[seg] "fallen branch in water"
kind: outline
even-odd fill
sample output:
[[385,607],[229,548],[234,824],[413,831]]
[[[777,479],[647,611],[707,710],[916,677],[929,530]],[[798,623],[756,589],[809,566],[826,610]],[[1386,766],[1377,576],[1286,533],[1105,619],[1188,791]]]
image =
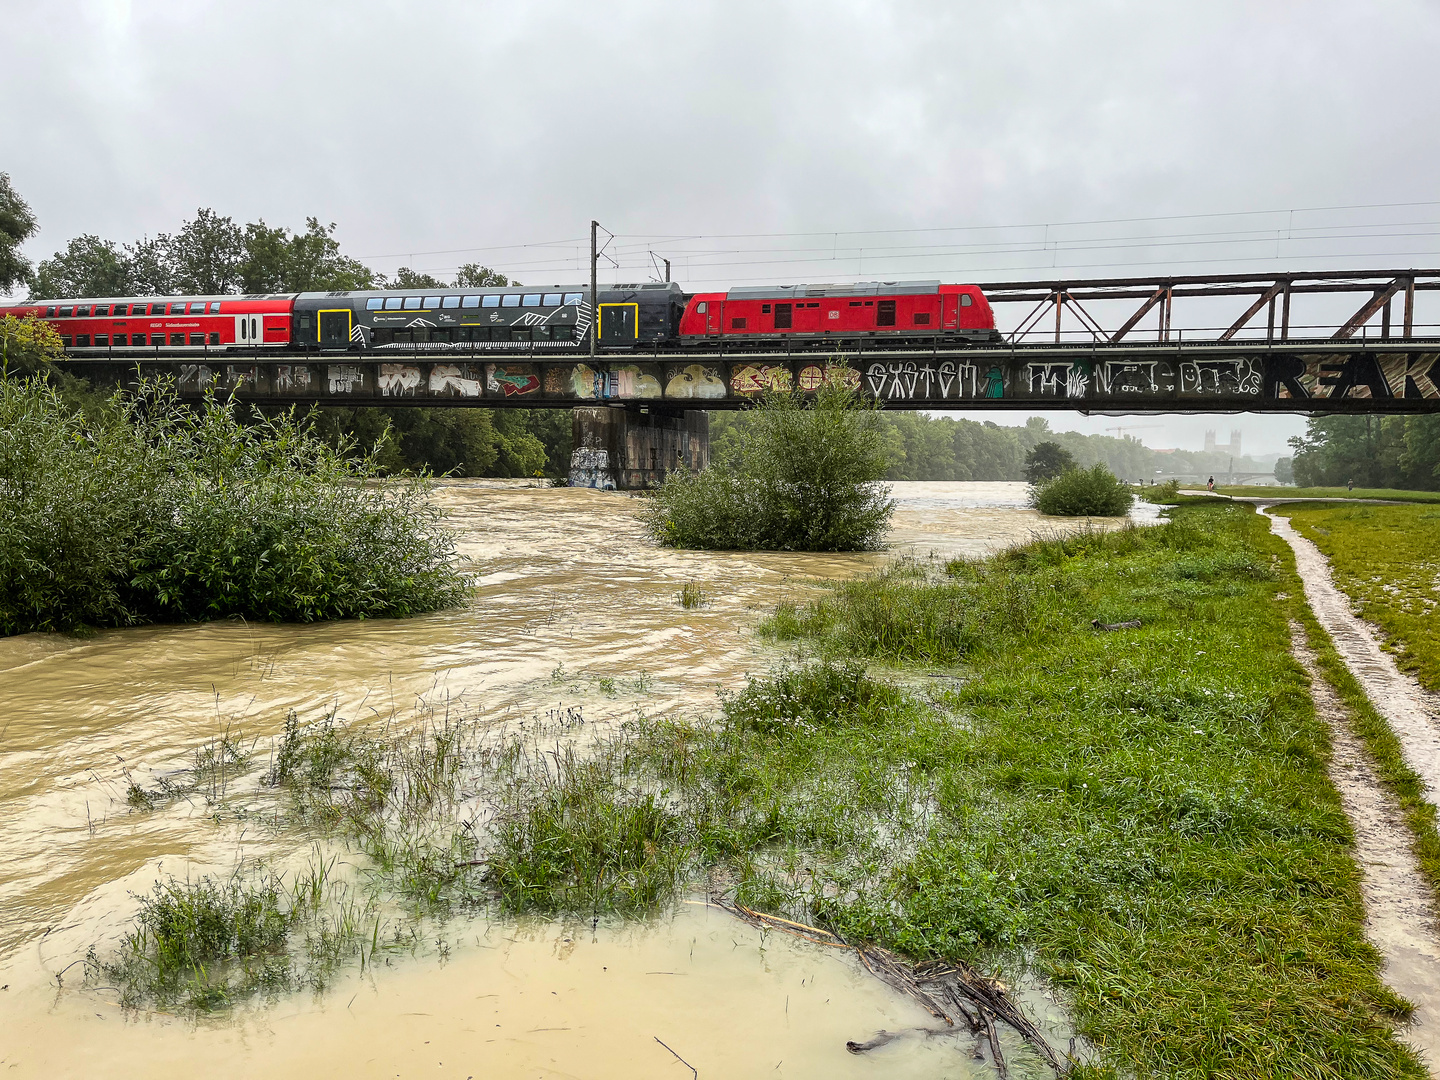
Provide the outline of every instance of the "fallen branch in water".
[[[756,911],[736,902],[720,898],[710,898],[709,903],[758,928],[777,930],[817,944],[853,949],[869,971],[892,988],[916,1000],[934,1016],[952,1027],[961,1020],[971,1033],[983,1034],[989,1043],[996,1068],[1003,1077],[1008,1072],[993,1023],[998,1018],[1034,1046],[1059,1076],[1068,1071],[1068,1063],[1064,1062],[996,980],[983,975],[963,962],[938,960],[911,964],[880,946],[848,942],[837,933]],[[886,1044],[901,1034],[882,1031],[866,1043],[847,1042],[848,1051],[859,1054]]]

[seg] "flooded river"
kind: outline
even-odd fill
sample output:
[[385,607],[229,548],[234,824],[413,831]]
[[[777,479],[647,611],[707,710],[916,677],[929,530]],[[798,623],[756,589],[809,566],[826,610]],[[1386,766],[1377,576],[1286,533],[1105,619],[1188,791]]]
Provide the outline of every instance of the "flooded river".
[[[213,1075],[355,1075],[688,1076],[677,1055],[707,1075],[965,1075],[967,1056],[918,1034],[862,1058],[845,1054],[844,1040],[927,1023],[929,1016],[855,967],[847,955],[756,931],[713,909],[690,905],[662,925],[509,922],[477,927],[445,956],[424,956],[350,980],[317,1000],[307,997],[222,1022],[125,1018],[104,989],[81,989],[79,966],[59,989],[54,976],[96,942],[114,942],[157,874],[229,869],[238,857],[282,857],[276,838],[248,836],[242,824],[218,825],[197,805],[139,815],[125,806],[126,777],[174,767],[228,725],[260,738],[279,732],[289,709],[309,719],[332,707],[349,719],[413,716],[417,702],[519,718],[579,707],[591,723],[618,722],[635,713],[713,709],[716,692],[768,667],[775,655],[749,632],[758,617],[812,580],[853,576],[899,553],[974,556],[1073,522],[1046,519],[1024,508],[1024,484],[900,483],[890,551],[883,555],[716,554],[657,550],[647,541],[629,497],[579,489],[540,489],[502,482],[449,481],[438,488],[480,587],[465,608],[407,620],[288,626],[225,623],[103,632],[87,640],[36,635],[0,640],[0,1064],[6,1076],[167,1074],[197,1067]],[[686,611],[677,596],[687,581],[699,584],[709,603]]]

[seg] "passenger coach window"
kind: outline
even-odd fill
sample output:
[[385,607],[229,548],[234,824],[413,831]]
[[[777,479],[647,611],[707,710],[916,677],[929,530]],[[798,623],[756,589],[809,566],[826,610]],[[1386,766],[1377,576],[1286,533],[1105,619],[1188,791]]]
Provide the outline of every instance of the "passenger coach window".
[[389,297],[385,299],[385,310],[398,310],[402,308],[403,298],[397,297]]
[[135,304],[131,306],[130,317],[141,316],[146,314],[146,304]]
[[90,339],[89,335],[77,335],[75,339],[76,347],[84,348],[90,346]]
[[[482,298],[478,296],[465,296],[462,301],[462,308],[472,309],[481,306]],[[483,298],[488,300],[489,298]]]
[[94,315],[101,317],[109,315],[109,305],[97,305],[94,310]]
[[548,307],[552,307],[561,306],[563,297],[561,293],[550,293],[543,296],[543,306]]
[[221,311],[221,301],[216,301],[209,304],[209,314],[219,314]]
[[567,293],[564,298],[564,304],[567,306],[573,305],[577,306],[582,304],[583,300],[583,294],[579,293]]
[[127,334],[122,333],[114,334],[114,345],[118,347],[125,347],[127,344]]
[[541,306],[542,294],[523,294],[523,306],[528,307],[537,307]]
[[50,318],[55,317],[56,309],[54,306],[48,306],[45,310],[45,317]]
[[127,315],[127,305],[122,304],[115,305],[112,313],[113,317],[122,317]]
[[417,296],[415,297],[408,297],[404,298],[403,306],[405,310],[419,310],[421,306],[422,298]]
[[170,336],[170,342],[172,346],[183,346],[185,343],[185,335],[182,333],[172,333]]
[[142,333],[133,334],[132,341],[133,345],[142,347],[146,345],[146,335]]
[[962,294],[960,300],[960,306],[973,306],[973,296],[969,294]]
[[59,310],[60,317],[68,317],[72,315],[74,309],[70,306],[62,306]]
[[441,307],[442,301],[442,297],[438,296],[425,297],[424,306],[427,309],[437,309]]
[[206,302],[192,302],[189,306],[189,314],[194,315],[205,314],[206,310]]
[[94,339],[95,346],[100,347],[109,347],[109,336],[105,334],[97,334]]
[[367,299],[366,304],[366,309],[371,311],[376,310],[381,310],[384,303],[384,298],[380,297],[372,297]]
[[458,308],[462,298],[458,296],[446,296],[443,300],[443,308],[449,309]]
[[76,306],[75,313],[76,317],[87,316],[90,314],[90,305],[84,305],[82,306]]
[[520,306],[521,296],[517,294],[510,294],[503,297],[501,303],[501,307],[516,307]]

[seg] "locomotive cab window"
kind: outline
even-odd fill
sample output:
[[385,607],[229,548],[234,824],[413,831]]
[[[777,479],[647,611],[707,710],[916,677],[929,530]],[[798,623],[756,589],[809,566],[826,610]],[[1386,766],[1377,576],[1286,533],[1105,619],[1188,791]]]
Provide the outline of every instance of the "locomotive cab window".
[[973,306],[973,295],[966,293],[968,294],[961,294],[960,301],[960,306]]
[[876,317],[876,326],[896,326],[896,301],[892,300],[878,302]]
[[[695,309],[697,314],[706,314],[708,311],[708,302],[704,302],[702,301],[697,304]],[[768,311],[768,305],[766,309]]]

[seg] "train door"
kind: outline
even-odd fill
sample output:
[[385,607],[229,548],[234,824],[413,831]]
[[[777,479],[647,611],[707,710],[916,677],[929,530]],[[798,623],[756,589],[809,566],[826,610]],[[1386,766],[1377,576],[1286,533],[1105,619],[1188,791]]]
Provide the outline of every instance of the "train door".
[[946,329],[954,329],[958,327],[959,293],[941,294],[942,307],[942,326]]
[[706,318],[706,335],[717,335],[722,332],[723,322],[723,301],[709,301],[705,314]]
[[342,309],[322,310],[318,312],[319,321],[318,340],[321,347],[344,348],[349,346],[351,338],[351,330],[352,310]]
[[615,345],[633,345],[638,339],[638,303],[633,303],[600,304],[600,340],[602,344]]
[[808,301],[804,303],[797,301],[794,306],[794,317],[793,322],[794,330],[799,333],[817,333],[822,329],[820,305],[819,301]]
[[235,319],[235,333],[234,340],[235,344],[248,346],[263,344],[263,330],[262,315],[237,315]]

